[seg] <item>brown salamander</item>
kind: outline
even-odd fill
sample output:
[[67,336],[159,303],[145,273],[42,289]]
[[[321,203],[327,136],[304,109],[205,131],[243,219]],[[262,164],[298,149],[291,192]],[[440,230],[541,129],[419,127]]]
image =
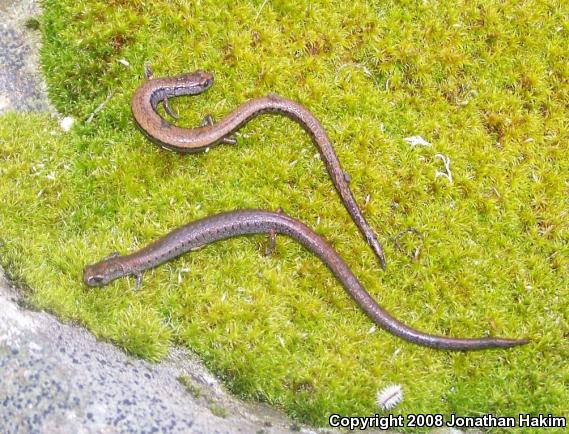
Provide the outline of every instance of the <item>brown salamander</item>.
[[416,330],[400,322],[380,306],[367,292],[338,253],[321,237],[301,222],[281,213],[258,210],[240,210],[220,214],[204,218],[183,226],[136,252],[126,256],[116,254],[84,269],[84,280],[87,285],[92,287],[105,285],[118,278],[129,275],[137,276],[139,284],[145,270],[152,268],[192,250],[214,242],[232,237],[249,234],[270,233],[273,241],[276,233],[284,234],[298,241],[322,260],[328,267],[361,309],[380,327],[403,339],[417,344],[439,349],[458,350],[475,350],[499,347],[512,347],[528,343],[528,339],[480,338],[451,338],[424,333]]
[[333,183],[346,209],[380,262],[382,268],[387,267],[383,249],[356,202],[349,186],[349,176],[343,170],[329,138],[320,122],[301,104],[273,94],[245,102],[219,122],[214,124],[211,116],[207,116],[201,127],[191,129],[178,127],[167,122],[156,110],[159,103],[163,102],[168,113],[173,113],[168,104],[168,98],[184,95],[197,95],[207,90],[213,83],[213,75],[202,71],[166,78],[148,79],[134,93],[131,106],[134,118],[139,127],[150,140],[163,147],[174,151],[183,153],[203,151],[212,146],[223,143],[236,143],[231,135],[252,119],[262,114],[278,114],[283,115],[297,122],[307,132],[318,149]]

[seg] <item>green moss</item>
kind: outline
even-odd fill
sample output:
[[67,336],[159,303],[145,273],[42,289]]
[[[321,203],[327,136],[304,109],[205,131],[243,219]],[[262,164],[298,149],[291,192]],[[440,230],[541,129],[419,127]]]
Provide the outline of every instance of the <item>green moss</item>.
[[196,398],[200,398],[203,394],[201,388],[195,384],[194,383],[190,377],[184,374],[182,374],[177,378],[179,382],[183,385],[190,394]]
[[[396,413],[514,414],[530,412],[567,416],[569,292],[567,110],[569,87],[567,6],[559,2],[464,2],[460,4],[421,2],[203,2],[44,1],[42,58],[52,100],[62,114],[80,119],[75,128],[65,135],[48,116],[11,114],[0,118],[0,259],[10,274],[29,286],[29,302],[87,326],[98,336],[112,340],[131,352],[156,361],[173,341],[191,347],[236,394],[278,405],[299,420],[325,426],[330,412],[365,415],[376,413],[375,392],[389,383],[403,384],[405,398]],[[435,351],[408,344],[381,330],[369,333],[371,325],[322,264],[292,241],[280,236],[274,255],[263,257],[264,236],[236,239],[209,246],[148,273],[139,292],[129,278],[90,292],[81,283],[82,268],[114,251],[131,252],[184,223],[222,211],[252,207],[270,209],[283,208],[331,241],[374,297],[402,321],[424,331],[455,336],[530,336],[533,342],[524,348],[463,354]],[[135,128],[129,111],[130,96],[143,79],[143,62],[150,61],[156,75],[171,75],[200,68],[216,73],[216,85],[203,96],[171,100],[184,126],[196,125],[210,111],[218,120],[246,99],[275,92],[305,103],[327,128],[360,205],[371,195],[363,210],[385,246],[390,268],[383,274],[340,203],[307,135],[287,118],[263,117],[245,126],[237,147],[222,146],[201,154],[177,155],[152,146]],[[396,247],[390,238],[411,227],[424,237],[417,260],[410,258],[421,240],[409,232]],[[453,183],[434,174],[445,169],[437,153],[450,157]],[[412,148],[402,138],[422,135],[433,146]],[[112,91],[113,97],[88,125],[82,122]]]
[[33,30],[39,30],[40,26],[41,25],[39,20],[36,18],[35,18],[31,17],[33,18],[29,18],[24,22],[24,26],[28,29]]
[[226,418],[228,414],[227,409],[220,405],[215,403],[210,403],[208,407],[212,414],[218,417],[222,418]]

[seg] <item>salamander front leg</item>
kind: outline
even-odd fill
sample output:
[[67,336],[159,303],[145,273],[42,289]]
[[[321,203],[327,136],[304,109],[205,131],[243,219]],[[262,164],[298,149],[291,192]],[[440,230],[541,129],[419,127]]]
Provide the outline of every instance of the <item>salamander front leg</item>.
[[[166,113],[175,119],[179,119],[179,115],[173,110],[169,104],[168,97],[165,97],[163,101],[162,102]],[[144,68],[144,74],[147,80],[151,80],[153,78],[153,74],[152,69],[150,63],[146,62],[145,61]]]
[[[277,232],[273,229],[269,231],[268,242],[267,246],[265,250],[265,256],[269,256],[274,250],[276,245],[276,240]],[[280,214],[284,214],[282,208],[277,208],[276,213]]]
[[[209,114],[204,117],[204,118],[200,125],[200,127],[214,126],[214,121],[212,116]],[[237,141],[234,136],[228,136],[230,137],[225,137],[221,139],[220,143],[234,145],[236,145]]]
[[170,107],[169,102],[168,97],[165,97],[162,103],[163,103],[163,106],[166,113],[175,119],[177,120],[181,117]]

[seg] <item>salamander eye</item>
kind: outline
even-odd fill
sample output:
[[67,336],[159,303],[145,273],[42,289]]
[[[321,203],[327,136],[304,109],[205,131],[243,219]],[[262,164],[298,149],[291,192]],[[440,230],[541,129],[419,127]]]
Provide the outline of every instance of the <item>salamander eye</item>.
[[90,276],[88,279],[88,283],[91,284],[99,284],[103,282],[104,280],[105,279],[101,276],[96,275],[94,276]]

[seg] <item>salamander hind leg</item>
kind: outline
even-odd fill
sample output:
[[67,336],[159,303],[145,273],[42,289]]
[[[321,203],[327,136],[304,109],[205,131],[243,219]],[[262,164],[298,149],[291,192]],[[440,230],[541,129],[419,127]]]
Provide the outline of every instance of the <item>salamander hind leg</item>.
[[237,144],[237,140],[233,137],[235,136],[230,136],[228,137],[224,137],[221,141],[221,143],[226,144],[232,145],[236,145]]
[[[209,114],[204,117],[204,118],[200,125],[200,127],[207,127],[212,126],[214,125],[214,121],[212,116],[213,115]],[[234,145],[238,144],[237,143],[237,141],[234,136],[228,136],[230,137],[225,137],[221,139],[220,143]]]
[[135,290],[139,291],[142,285],[143,275],[142,271],[138,273],[134,274],[135,278],[136,278],[135,289]]
[[267,256],[271,255],[275,248],[276,244],[276,238],[277,234],[275,230],[271,230],[269,233],[268,239],[268,243],[264,253],[266,257]]
[[213,118],[211,114],[207,114],[209,115],[206,115],[200,124],[200,127],[204,127],[213,126],[214,124]]
[[[274,251],[276,244],[276,238],[277,234],[276,230],[272,229],[269,232],[268,238],[268,242],[267,246],[265,250],[265,256],[269,256]],[[278,208],[275,212],[279,214],[283,214],[283,212],[282,208]]]

